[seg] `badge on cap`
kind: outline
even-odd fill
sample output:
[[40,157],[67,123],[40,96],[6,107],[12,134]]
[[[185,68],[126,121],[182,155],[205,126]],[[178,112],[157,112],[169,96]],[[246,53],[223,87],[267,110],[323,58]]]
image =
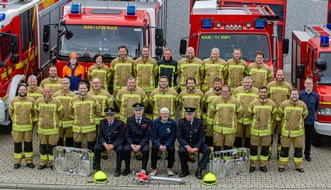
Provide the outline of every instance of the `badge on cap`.
[[115,112],[114,108],[110,107],[108,109],[107,107],[104,111],[105,114],[108,115],[114,115],[115,113]]
[[140,103],[136,103],[132,105],[133,109],[137,111],[144,109],[144,105]]
[[188,114],[193,114],[195,112],[196,108],[188,107],[183,108],[185,109],[187,115]]

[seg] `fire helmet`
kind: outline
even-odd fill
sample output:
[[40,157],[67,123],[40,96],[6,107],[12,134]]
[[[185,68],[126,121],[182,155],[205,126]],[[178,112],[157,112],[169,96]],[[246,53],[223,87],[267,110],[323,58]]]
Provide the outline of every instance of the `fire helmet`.
[[78,54],[76,52],[72,52],[70,55],[70,57],[73,57],[78,58]]
[[204,175],[203,180],[203,184],[209,186],[215,185],[216,183],[216,176],[212,173],[208,173]]
[[106,174],[102,171],[97,171],[94,175],[94,182],[97,183],[101,184],[103,183],[107,183],[108,181]]

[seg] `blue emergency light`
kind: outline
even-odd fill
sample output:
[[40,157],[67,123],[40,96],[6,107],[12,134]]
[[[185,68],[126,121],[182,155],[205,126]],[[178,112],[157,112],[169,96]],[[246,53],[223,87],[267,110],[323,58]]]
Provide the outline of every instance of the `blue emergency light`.
[[330,31],[331,29],[331,23],[327,23],[326,26]]
[[212,23],[213,23],[212,19],[202,19],[202,29],[212,29]]
[[320,39],[320,46],[323,47],[329,47],[329,36],[321,36]]
[[4,13],[0,13],[0,21],[6,20],[5,19],[6,14]]
[[265,29],[265,25],[266,23],[264,19],[255,19],[255,29]]
[[71,14],[80,14],[81,12],[81,7],[80,3],[72,3],[71,6]]
[[126,11],[127,11],[127,15],[134,16],[136,15],[136,5],[131,5],[127,4]]

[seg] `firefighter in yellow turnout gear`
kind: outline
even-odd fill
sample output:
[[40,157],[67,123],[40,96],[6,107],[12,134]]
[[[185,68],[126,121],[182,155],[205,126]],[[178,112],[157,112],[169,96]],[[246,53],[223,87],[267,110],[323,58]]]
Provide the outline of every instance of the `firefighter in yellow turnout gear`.
[[60,101],[56,98],[52,97],[52,92],[50,87],[46,86],[43,90],[44,97],[37,100],[35,104],[35,109],[38,120],[38,140],[40,148],[39,147],[40,155],[40,165],[37,170],[41,170],[47,167],[47,163],[53,170],[53,148],[57,145],[59,138],[59,122],[62,118],[64,113],[63,107]]
[[227,74],[228,72],[227,79],[227,83],[230,87],[233,90],[242,85],[243,78],[248,75],[247,70],[247,66],[248,68],[246,61],[241,58],[242,54],[241,50],[237,48],[236,47],[233,51],[233,58],[229,59],[227,62]]
[[279,160],[279,167],[278,172],[283,172],[288,162],[289,156],[289,150],[292,142],[293,142],[294,152],[294,165],[297,171],[304,172],[302,164],[303,156],[303,152],[302,150],[304,138],[303,139],[304,133],[304,120],[308,114],[307,106],[303,101],[299,100],[299,93],[297,89],[292,89],[290,93],[290,100],[286,100],[280,105],[278,110],[278,114],[282,120],[281,127],[281,148]]
[[269,83],[271,82],[272,76],[272,72],[270,67],[263,62],[264,58],[264,54],[262,51],[258,51],[257,53],[256,51],[255,62],[255,63],[250,64],[248,67],[248,72],[249,76],[251,76],[253,80],[253,86],[257,88],[260,88],[261,86],[265,86]]
[[56,66],[50,66],[49,71],[49,77],[42,80],[40,84],[40,87],[44,89],[47,86],[51,88],[52,92],[53,93],[54,93],[61,90],[62,85],[61,84],[61,78],[58,77],[58,71]]
[[104,56],[101,54],[96,54],[93,59],[95,63],[95,64],[90,67],[89,66],[88,75],[88,80],[91,85],[94,78],[99,78],[100,82],[101,80],[102,88],[108,91],[108,85],[110,81],[112,76],[110,70],[110,68],[104,64]]
[[38,80],[37,82],[37,77],[34,75],[30,75],[27,82],[28,83],[27,92],[27,96],[30,97],[31,97],[36,101],[38,98],[43,97],[43,90],[42,88],[37,86]]
[[24,149],[25,159],[26,163],[29,168],[34,168],[33,159],[33,147],[32,143],[33,135],[33,126],[34,110],[34,106],[35,102],[33,98],[27,96],[27,88],[25,84],[21,84],[18,89],[18,96],[13,98],[10,103],[8,111],[10,116],[12,120],[12,135],[14,143],[14,169],[18,169],[21,165],[22,161],[22,142],[24,142]]

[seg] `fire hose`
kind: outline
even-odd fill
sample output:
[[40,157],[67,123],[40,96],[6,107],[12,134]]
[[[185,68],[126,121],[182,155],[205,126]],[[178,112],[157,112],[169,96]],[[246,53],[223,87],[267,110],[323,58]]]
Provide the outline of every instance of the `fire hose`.
[[163,177],[159,177],[147,175],[145,170],[141,170],[141,171],[137,173],[134,170],[133,174],[134,178],[133,176],[132,181],[138,184],[145,184],[150,182],[151,181],[162,181],[171,182],[175,182],[183,184],[185,184],[185,183],[184,179],[174,178]]

